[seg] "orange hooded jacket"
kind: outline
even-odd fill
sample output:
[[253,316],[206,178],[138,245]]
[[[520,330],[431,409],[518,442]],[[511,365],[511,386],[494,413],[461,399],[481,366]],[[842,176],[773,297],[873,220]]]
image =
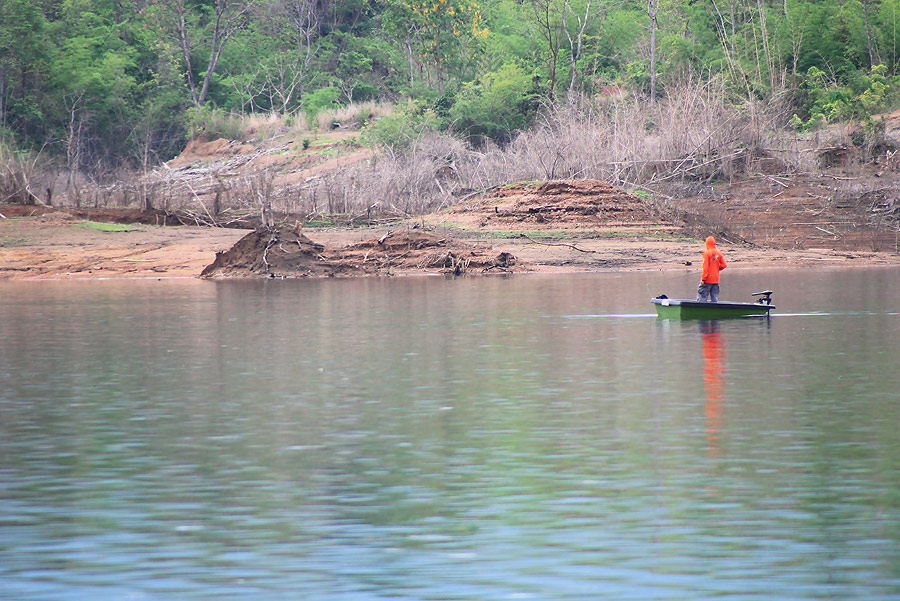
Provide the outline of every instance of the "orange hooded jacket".
[[719,284],[719,271],[725,269],[727,265],[723,255],[716,247],[714,236],[708,236],[706,240],[706,249],[703,254],[703,264],[701,277],[702,283],[713,284]]

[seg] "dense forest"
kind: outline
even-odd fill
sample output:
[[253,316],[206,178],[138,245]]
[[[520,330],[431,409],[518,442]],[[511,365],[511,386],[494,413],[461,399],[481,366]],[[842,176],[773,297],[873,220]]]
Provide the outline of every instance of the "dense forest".
[[[216,114],[275,113],[312,124],[320,110],[367,101],[399,103],[405,124],[418,121],[477,145],[488,140],[503,146],[544,110],[588,98],[626,93],[650,106],[666,97],[674,87],[717,80],[731,103],[776,99],[787,108],[784,126],[806,131],[835,120],[866,117],[891,103],[900,73],[900,0],[0,0],[0,146],[31,152],[43,151],[71,169],[95,169],[124,164],[141,167],[171,158]],[[391,143],[390,128],[382,124],[382,142]]]

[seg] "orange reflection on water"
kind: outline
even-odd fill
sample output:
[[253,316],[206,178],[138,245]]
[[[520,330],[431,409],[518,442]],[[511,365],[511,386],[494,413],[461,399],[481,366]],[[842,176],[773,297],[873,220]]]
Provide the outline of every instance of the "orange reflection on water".
[[720,330],[719,322],[714,320],[700,322],[703,345],[705,401],[706,432],[708,445],[708,452],[712,455],[720,455],[719,434],[722,422],[724,379],[722,374],[725,360],[725,352],[723,335]]

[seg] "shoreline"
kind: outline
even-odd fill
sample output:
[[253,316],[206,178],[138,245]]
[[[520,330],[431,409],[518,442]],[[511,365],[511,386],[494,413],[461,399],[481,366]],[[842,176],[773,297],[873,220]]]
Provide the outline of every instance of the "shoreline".
[[[216,254],[229,249],[251,230],[187,226],[159,226],[131,224],[108,230],[94,223],[61,216],[47,215],[0,220],[0,281],[67,281],[157,279],[199,279],[201,271],[215,260]],[[698,270],[703,241],[636,236],[628,238],[589,237],[573,231],[564,238],[546,242],[527,237],[478,237],[436,229],[440,234],[457,242],[493,254],[505,252],[516,256],[516,263],[509,270],[488,272],[482,275],[545,273],[605,273],[609,272]],[[900,254],[893,251],[837,250],[822,248],[802,248],[782,249],[744,244],[730,244],[723,241],[719,245],[732,268],[748,269],[900,266]],[[305,229],[304,234],[317,243],[337,249],[384,235],[393,228],[380,227],[357,229]],[[396,268],[382,274],[307,276],[300,277],[372,277],[446,274],[446,270],[422,268]],[[481,276],[479,270],[471,269],[464,274]]]

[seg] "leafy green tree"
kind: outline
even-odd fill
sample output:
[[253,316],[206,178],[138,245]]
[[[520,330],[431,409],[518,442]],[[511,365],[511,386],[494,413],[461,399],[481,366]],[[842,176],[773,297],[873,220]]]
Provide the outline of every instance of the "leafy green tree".
[[471,80],[480,73],[498,68],[507,62],[515,61],[530,69],[538,68],[541,63],[539,56],[541,47],[536,37],[532,23],[533,18],[525,0],[493,0],[482,3],[482,12],[488,35],[483,36],[480,41],[481,47],[480,63],[473,64],[474,70],[471,74],[467,72],[465,78]]
[[127,136],[122,134],[128,120],[136,86],[134,48],[125,38],[128,16],[111,0],[65,0],[60,4],[62,18],[47,27],[53,45],[50,51],[50,71],[54,93],[55,105],[49,107],[64,130],[65,150],[69,176],[69,192],[79,204],[80,200],[76,185],[77,175],[82,166],[123,150],[121,143]]
[[374,60],[366,45],[365,41],[349,34],[343,44],[344,50],[338,54],[335,74],[339,87],[349,102],[353,102],[356,90],[367,83],[367,75],[372,71]]
[[403,151],[408,149],[426,133],[437,131],[439,127],[438,119],[435,114],[414,103],[409,103],[406,107],[382,118],[375,122],[366,124],[362,133],[362,138],[367,144],[385,147],[395,151]]
[[882,57],[888,69],[888,73],[893,75],[898,73],[898,66],[900,66],[900,0],[882,0],[875,16],[875,22],[876,36],[880,43]]
[[412,85],[419,77],[427,87],[442,92],[446,82],[445,73],[463,69],[477,51],[477,43],[489,35],[478,0],[387,0],[382,22],[387,33],[402,43],[406,50],[409,73],[409,80]]
[[44,36],[46,24],[44,17],[35,3],[29,0],[1,0],[0,5],[0,131],[8,124],[14,129],[33,130],[35,124],[41,121],[39,103],[37,97],[37,82],[30,82],[29,78],[38,77],[46,64],[45,40]]
[[335,86],[327,86],[316,90],[311,93],[305,98],[303,107],[307,120],[307,125],[314,128],[319,113],[325,110],[339,107],[340,89]]
[[531,76],[514,64],[508,64],[495,71],[487,73],[477,81],[463,87],[449,113],[451,120],[451,129],[476,141],[488,138],[501,143],[510,141],[516,131],[523,129],[533,121],[538,107],[538,94]]
[[609,14],[587,38],[583,62],[585,77],[597,77],[607,80],[622,79],[626,71],[626,66],[638,60],[641,42],[646,30],[643,23],[641,11],[625,6],[620,6]]

